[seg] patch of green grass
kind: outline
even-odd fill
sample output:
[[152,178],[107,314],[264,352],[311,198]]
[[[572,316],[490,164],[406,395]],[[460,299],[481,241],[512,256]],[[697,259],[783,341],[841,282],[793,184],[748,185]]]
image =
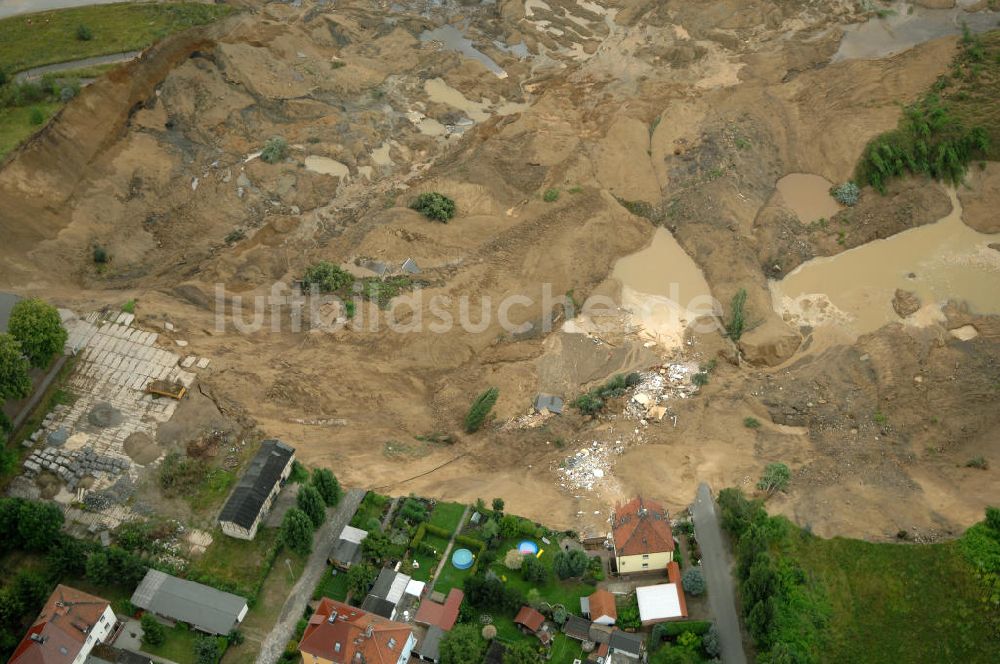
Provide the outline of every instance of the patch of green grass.
[[204,479],[200,484],[195,492],[187,496],[189,503],[194,510],[199,512],[212,511],[219,507],[229,494],[231,488],[236,479],[236,475],[232,472],[221,468],[215,468],[208,471]]
[[451,589],[456,587],[462,588],[464,581],[470,574],[471,569],[461,570],[457,569],[449,560],[444,566],[434,585],[434,591],[439,592],[446,593]]
[[329,567],[324,573],[312,596],[315,601],[324,597],[345,602],[348,590],[348,577],[346,573],[342,571],[332,574],[335,568]]
[[802,567],[807,577],[815,579],[826,591],[832,610],[823,657],[824,662],[864,661],[870,664],[925,661],[932,662],[990,662],[996,650],[996,642],[991,639],[989,626],[983,619],[977,582],[956,541],[937,544],[915,545],[867,542],[843,538],[825,539],[803,535],[787,537],[784,544],[785,553]]
[[124,303],[121,307],[121,311],[127,313],[134,314],[135,310],[136,302],[133,298]]
[[419,563],[419,567],[406,570],[406,572],[412,576],[412,578],[418,581],[429,581],[436,568],[438,561],[427,553],[419,552],[412,556],[411,558]]
[[542,600],[551,604],[561,604],[572,613],[578,612],[579,597],[594,593],[595,586],[576,580],[560,580],[552,570],[555,555],[559,550],[558,542],[554,542],[550,545],[539,544],[542,548],[538,558],[545,566],[549,572],[547,581],[541,585],[529,582],[522,578],[520,571],[507,569],[503,562],[503,554],[517,545],[524,537],[520,536],[504,540],[498,548],[499,558],[490,568],[511,587],[518,589],[525,595],[533,588],[537,589]]
[[[120,3],[49,11],[26,15],[20,15],[0,20],[0,68],[9,73],[44,65],[115,53],[144,49],[154,42],[172,33],[197,25],[208,23],[231,13],[233,9],[226,5],[194,3]],[[86,25],[92,34],[90,39],[79,39],[77,32],[80,25]]]
[[[248,541],[229,537],[217,530],[213,534],[213,541],[202,556],[191,563],[191,570],[234,585],[236,587],[249,589],[255,587],[262,573],[260,564],[266,553],[276,541],[278,534],[278,528],[260,528],[254,540]],[[283,566],[281,560],[288,552],[282,552],[274,567]]]
[[[16,107],[0,108],[0,157],[5,155],[35,133],[61,108],[62,104],[55,102],[40,102],[28,107]],[[42,123],[32,123],[32,114],[35,110],[42,115]]]
[[194,649],[195,643],[199,637],[199,633],[190,629],[182,623],[179,623],[172,628],[166,628],[166,640],[158,646],[143,644],[144,651],[156,656],[181,664],[196,664]]
[[433,525],[440,527],[453,532],[457,529],[466,506],[460,503],[446,502],[441,501],[437,503],[431,513],[429,522]]
[[746,428],[754,429],[758,429],[761,425],[760,421],[755,418],[751,416],[747,416],[749,417],[744,418],[743,423]]
[[558,189],[553,188],[549,188],[544,192],[543,197],[544,202],[554,202],[558,200],[560,193]]

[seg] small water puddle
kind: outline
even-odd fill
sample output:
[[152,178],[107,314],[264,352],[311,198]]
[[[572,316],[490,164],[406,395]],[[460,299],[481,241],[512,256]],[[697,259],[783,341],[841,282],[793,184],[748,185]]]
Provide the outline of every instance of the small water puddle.
[[802,223],[808,224],[823,218],[830,218],[842,209],[835,199],[829,193],[832,184],[823,177],[811,174],[794,173],[785,176],[778,181],[776,187],[780,202],[794,213]]
[[621,283],[621,305],[632,314],[633,322],[641,327],[643,335],[668,347],[678,347],[683,341],[683,336],[687,326],[700,316],[715,313],[715,303],[706,280],[698,267],[667,230],[659,228],[655,232],[649,246],[616,262],[611,276]]
[[865,22],[847,27],[839,48],[832,58],[831,62],[853,59],[875,59],[897,54],[924,42],[948,35],[961,34],[963,23],[973,32],[982,32],[996,27],[1000,12],[983,11],[967,12],[959,6],[949,9],[925,9],[906,2],[897,2],[891,9],[889,14],[883,18],[873,18]]
[[445,49],[461,53],[467,57],[474,59],[480,62],[499,78],[506,78],[509,74],[489,57],[474,47],[471,39],[466,38],[460,30],[450,24],[430,30],[426,30],[418,36],[421,42],[438,41],[442,43]]
[[800,266],[782,280],[770,282],[773,306],[786,320],[799,325],[836,325],[855,336],[871,332],[891,322],[901,320],[891,305],[896,289],[911,291],[919,297],[923,306],[907,320],[915,324],[926,324],[942,318],[941,308],[948,300],[965,301],[973,311],[982,314],[1000,314],[1000,252],[987,246],[999,236],[980,233],[966,226],[961,219],[961,206],[954,191],[948,191],[953,207],[951,212],[939,221],[863,245],[834,256],[814,259]]
[[345,179],[349,178],[349,170],[346,165],[338,161],[325,157],[311,155],[304,158],[304,163],[307,170],[323,174],[330,175]]

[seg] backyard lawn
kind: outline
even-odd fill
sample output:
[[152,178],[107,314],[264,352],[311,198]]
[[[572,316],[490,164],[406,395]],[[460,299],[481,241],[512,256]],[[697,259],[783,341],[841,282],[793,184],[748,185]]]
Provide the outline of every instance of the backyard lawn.
[[471,569],[461,570],[457,569],[449,560],[444,566],[434,585],[433,590],[437,592],[447,593],[451,589],[456,587],[462,588],[465,580],[470,574]]
[[595,587],[578,580],[561,581],[552,570],[555,555],[559,550],[558,542],[554,542],[550,545],[537,544],[544,547],[539,559],[549,571],[548,581],[541,585],[525,581],[519,571],[508,569],[503,563],[504,554],[511,549],[516,548],[522,537],[505,539],[498,549],[498,560],[491,565],[491,569],[510,586],[519,590],[526,595],[533,588],[537,588],[542,600],[554,605],[561,604],[571,613],[579,614],[579,597],[594,593]]
[[[179,624],[165,630],[166,640],[158,646],[143,644],[144,651],[156,656],[181,664],[196,664],[197,660],[194,650],[196,641],[201,638],[198,632],[191,630],[183,624]],[[224,652],[227,644],[225,638],[218,637],[220,645],[220,652]]]
[[461,518],[463,513],[466,508],[464,504],[449,502],[438,502],[431,513],[429,521],[431,525],[443,528],[453,533],[460,524]]
[[191,566],[192,571],[212,577],[240,589],[243,593],[249,593],[255,588],[263,572],[261,565],[268,551],[276,542],[278,535],[278,528],[261,528],[253,541],[242,540],[227,536],[218,530],[213,532],[213,542],[201,557],[195,560]]
[[313,599],[317,600],[325,597],[340,601],[346,601],[348,589],[348,576],[345,572],[339,571],[333,575],[334,568],[332,566],[327,568],[321,580],[317,586],[313,594]]

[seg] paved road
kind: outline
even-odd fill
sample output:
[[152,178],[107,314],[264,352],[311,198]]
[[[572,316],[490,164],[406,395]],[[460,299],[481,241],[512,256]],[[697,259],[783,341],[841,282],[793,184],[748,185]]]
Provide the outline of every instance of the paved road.
[[116,53],[41,66],[19,72],[15,78],[19,82],[27,80],[31,80],[40,78],[47,74],[111,64],[121,63],[130,61],[140,56],[143,51],[130,51],[128,52]]
[[702,566],[707,586],[710,607],[715,619],[720,638],[721,658],[724,664],[746,664],[747,659],[743,647],[741,631],[737,614],[731,561],[719,523],[715,503],[707,484],[703,483],[698,488],[696,500],[692,508],[692,514],[702,558]]
[[0,0],[0,18],[26,13],[30,13],[56,9],[60,9],[100,4],[108,4],[116,2],[127,2],[131,0]]
[[327,569],[327,557],[337,537],[353,516],[366,492],[360,489],[352,489],[347,492],[331,517],[326,521],[317,534],[313,549],[302,575],[291,590],[275,626],[262,643],[261,650],[256,661],[257,664],[275,664],[284,650],[286,644],[293,637],[298,620],[302,618],[306,605],[311,598],[314,589]]

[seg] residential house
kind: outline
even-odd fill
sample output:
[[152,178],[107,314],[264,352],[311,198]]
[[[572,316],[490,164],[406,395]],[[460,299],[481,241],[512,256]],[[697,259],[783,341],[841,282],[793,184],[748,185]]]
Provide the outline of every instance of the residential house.
[[84,664],[94,647],[114,637],[118,621],[108,601],[64,585],[59,584],[49,597],[38,616],[11,656],[10,664]]
[[612,539],[617,573],[623,574],[661,570],[672,560],[675,545],[667,512],[659,503],[639,497],[615,508],[612,520]]
[[353,664],[359,662],[386,664],[407,664],[417,642],[410,626],[392,621],[328,598],[323,598],[309,620],[299,644],[299,649],[303,664]]
[[366,611],[393,621],[402,611],[423,592],[424,583],[413,581],[411,577],[396,570],[388,568],[383,568],[380,573],[366,598],[362,603],[361,608]]
[[351,566],[360,562],[362,558],[361,543],[368,535],[366,531],[347,525],[342,530],[329,556],[329,562],[336,567],[345,571],[349,570]]
[[198,583],[178,578],[150,568],[131,598],[131,603],[136,607],[167,619],[186,623],[196,630],[215,635],[227,635],[242,621],[249,609],[245,598]]
[[440,597],[440,593],[435,593],[420,604],[414,619],[417,624],[432,627],[437,627],[444,631],[450,631],[457,621],[461,604],[464,598],[464,591],[453,587],[443,601],[437,601],[436,595]]
[[413,653],[418,659],[436,664],[440,663],[440,643],[446,633],[446,631],[435,625],[431,625],[427,630],[424,636],[418,643]]
[[644,634],[625,632],[617,629],[612,632],[608,646],[608,656],[604,664],[628,664],[645,660],[645,638]]
[[219,516],[220,527],[225,534],[240,539],[251,540],[255,538],[258,529],[292,470],[294,461],[294,448],[276,440],[266,440],[251,461],[246,471],[230,495]]
[[514,623],[523,631],[528,634],[535,634],[541,630],[544,624],[545,619],[543,614],[529,606],[526,605],[521,607],[518,613],[514,619]]
[[586,618],[597,624],[606,625],[614,625],[617,619],[617,610],[614,596],[606,590],[599,589],[591,595],[580,598],[581,608],[581,614]]
[[681,580],[680,568],[676,561],[672,561],[667,566],[668,583],[636,588],[636,592],[642,625],[648,625],[673,620],[678,620],[688,617],[686,601]]
[[561,630],[570,638],[583,642],[591,641],[590,634],[590,630],[593,623],[587,619],[571,614],[568,617]]

